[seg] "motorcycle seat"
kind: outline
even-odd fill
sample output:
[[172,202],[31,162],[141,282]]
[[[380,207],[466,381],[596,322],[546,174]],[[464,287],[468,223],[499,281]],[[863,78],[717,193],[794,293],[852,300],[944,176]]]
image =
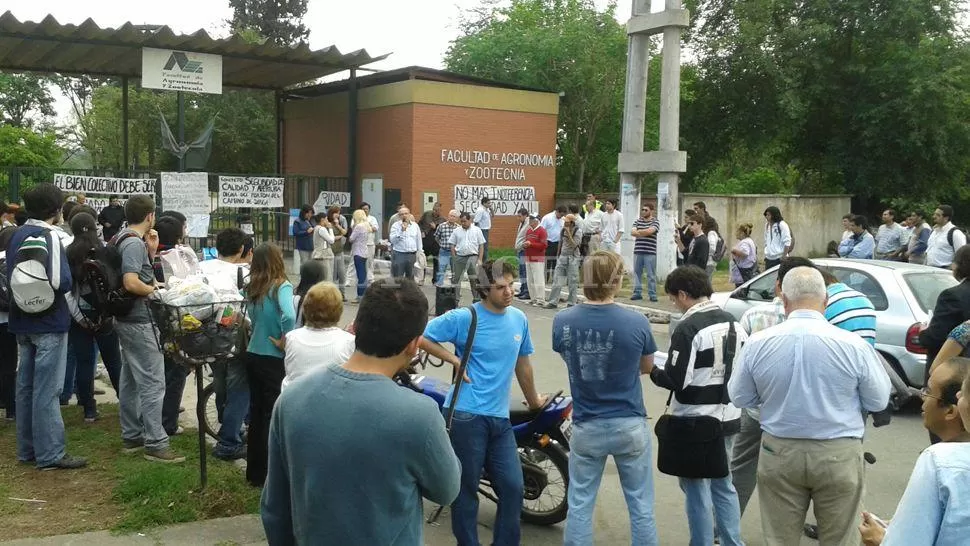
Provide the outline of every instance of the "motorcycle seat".
[[533,420],[540,414],[540,410],[532,410],[524,403],[522,399],[510,399],[510,420],[512,425],[518,425]]

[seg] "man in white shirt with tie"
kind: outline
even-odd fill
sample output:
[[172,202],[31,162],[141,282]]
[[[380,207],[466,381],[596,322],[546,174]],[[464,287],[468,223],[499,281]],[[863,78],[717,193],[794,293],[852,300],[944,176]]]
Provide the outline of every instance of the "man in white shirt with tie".
[[453,269],[453,277],[452,284],[456,290],[456,302],[460,302],[461,296],[461,284],[463,277],[467,273],[474,302],[478,302],[481,298],[477,288],[478,277],[477,272],[478,263],[483,263],[483,257],[487,243],[482,231],[479,227],[473,224],[471,216],[468,212],[463,212],[459,217],[459,226],[455,228],[450,237],[451,250]]
[[414,218],[407,207],[402,207],[397,214],[399,219],[391,226],[389,238],[392,250],[391,272],[393,277],[403,277],[414,280],[414,266],[416,262],[417,253],[423,251],[421,232]]
[[818,522],[820,544],[848,546],[860,543],[857,528],[864,489],[864,470],[862,440],[865,429],[864,413],[882,411],[888,406],[891,384],[874,348],[859,336],[830,324],[825,320],[826,288],[821,272],[813,268],[797,267],[786,275],[782,284],[782,300],[788,317],[785,322],[752,335],[740,351],[737,366],[727,386],[731,401],[740,408],[761,408],[762,444],[757,476],[764,541],[768,544],[799,544],[809,503],[813,503]]

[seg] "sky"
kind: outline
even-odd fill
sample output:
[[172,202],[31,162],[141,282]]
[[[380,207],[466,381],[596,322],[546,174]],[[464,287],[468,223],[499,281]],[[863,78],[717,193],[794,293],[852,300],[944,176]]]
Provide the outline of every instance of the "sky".
[[[389,58],[367,66],[374,69],[385,70],[414,65],[443,68],[442,60],[451,40],[457,35],[461,14],[479,5],[482,0],[421,0],[406,2],[399,0],[359,0],[347,2],[331,0],[309,0],[307,14],[303,21],[310,30],[310,45],[313,50],[335,45],[343,53],[364,49],[373,56],[391,53]],[[0,12],[9,9],[20,20],[40,21],[50,13],[61,23],[79,24],[89,17],[101,27],[118,27],[124,23],[168,25],[177,33],[190,33],[202,28],[217,38],[228,37],[229,30],[226,20],[232,16],[227,0],[168,0],[161,2],[138,0],[123,3],[116,0],[31,0],[16,2],[14,8],[0,7]],[[633,0],[617,0],[617,18],[623,23],[629,18]],[[59,97],[57,102],[58,118],[66,123],[70,108],[65,97]],[[663,0],[653,0],[653,10],[662,10]],[[605,8],[610,0],[594,0],[599,9]],[[347,76],[343,73],[329,79],[341,79]]]

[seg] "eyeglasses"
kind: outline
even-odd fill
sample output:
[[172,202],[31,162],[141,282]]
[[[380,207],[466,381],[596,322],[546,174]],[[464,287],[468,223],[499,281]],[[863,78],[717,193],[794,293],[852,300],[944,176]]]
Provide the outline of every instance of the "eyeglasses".
[[946,402],[943,397],[936,395],[931,393],[928,387],[923,387],[920,391],[920,396],[924,398],[928,397],[936,399],[941,401]]

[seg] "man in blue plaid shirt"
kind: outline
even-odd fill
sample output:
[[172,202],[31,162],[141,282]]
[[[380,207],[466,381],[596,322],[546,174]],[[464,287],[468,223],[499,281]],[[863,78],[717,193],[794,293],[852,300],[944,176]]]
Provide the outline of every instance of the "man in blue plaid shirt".
[[434,282],[436,285],[440,285],[446,269],[451,264],[451,254],[452,244],[450,243],[451,235],[458,226],[458,222],[459,214],[457,210],[451,210],[448,215],[447,221],[440,224],[436,229],[434,236],[439,245],[438,267],[435,273]]

